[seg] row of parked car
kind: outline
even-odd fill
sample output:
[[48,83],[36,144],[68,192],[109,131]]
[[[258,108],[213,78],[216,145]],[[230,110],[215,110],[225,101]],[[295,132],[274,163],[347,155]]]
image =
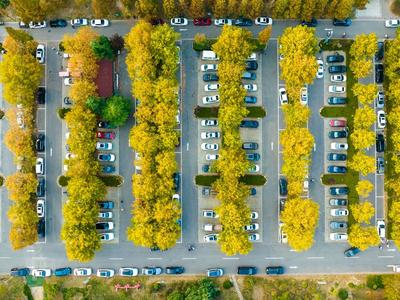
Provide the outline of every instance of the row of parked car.
[[[42,29],[47,27],[48,25],[53,28],[60,28],[67,27],[68,25],[68,21],[64,19],[54,19],[49,21],[49,25],[46,21],[32,21],[28,23],[27,24],[23,22],[19,22],[19,27],[21,28],[38,29]],[[110,26],[110,21],[106,19],[93,19],[89,21],[88,19],[84,18],[76,18],[78,19],[74,19],[70,20],[70,25],[74,27],[85,26],[89,25],[93,27],[106,27]]]
[[[97,155],[97,159],[104,164],[102,164],[102,172],[107,174],[114,173],[116,169],[113,163],[116,161],[116,154],[109,152],[113,150],[113,145],[112,140],[114,140],[116,136],[116,133],[112,131],[102,131],[98,130],[96,133],[96,137],[98,140],[96,144],[96,150],[100,152]],[[97,124],[99,128],[107,129],[111,129],[111,125],[105,121],[101,121]]]

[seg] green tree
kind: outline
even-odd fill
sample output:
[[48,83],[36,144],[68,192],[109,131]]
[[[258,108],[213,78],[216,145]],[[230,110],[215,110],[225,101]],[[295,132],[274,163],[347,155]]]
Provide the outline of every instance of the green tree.
[[215,282],[207,278],[206,279],[202,279],[198,281],[195,285],[191,285],[185,292],[185,299],[191,300],[200,299],[204,299],[211,300],[215,299],[219,296],[220,292]]
[[284,113],[285,123],[287,128],[300,127],[304,127],[306,124],[311,112],[309,108],[308,107],[303,105],[298,101],[294,101],[294,102],[289,104],[282,107],[282,109]]
[[354,117],[354,128],[357,129],[368,129],[375,123],[376,117],[374,110],[374,109],[369,106],[367,106],[360,108],[356,109],[356,111]]
[[9,6],[10,2],[10,0],[1,0],[0,3],[0,8],[3,9],[7,8]]
[[164,15],[168,18],[171,18],[176,16],[177,10],[177,4],[175,0],[163,0],[162,4],[163,6]]
[[263,44],[267,45],[271,36],[272,32],[272,26],[268,26],[261,31],[260,31],[258,35],[258,39],[261,44]]
[[334,8],[333,13],[333,17],[337,18],[338,19],[344,19],[351,16],[353,8],[354,0],[340,0],[337,2],[337,6]]
[[359,150],[361,149],[365,149],[371,146],[375,143],[375,133],[372,131],[364,129],[355,129],[351,135],[350,134],[350,138],[354,146],[354,148]]
[[356,79],[368,77],[372,69],[372,62],[371,60],[363,59],[353,59],[352,61],[351,59],[349,66],[353,73]]
[[361,225],[359,224],[353,224],[350,229],[350,232],[348,237],[349,243],[350,245],[358,248],[362,251],[363,251],[372,246],[376,246],[379,245],[380,241],[376,228],[373,226],[361,227]]
[[285,208],[281,214],[281,220],[285,225],[285,229],[288,236],[288,242],[291,248],[295,249],[297,251],[305,251],[312,247],[314,241],[313,239],[315,230],[318,223],[319,215],[319,206],[309,199],[293,198],[286,201]]
[[102,112],[102,115],[105,120],[109,121],[112,126],[117,127],[124,124],[129,116],[130,112],[130,100],[121,96],[113,96],[107,99],[106,104]]
[[351,159],[348,163],[348,167],[356,171],[356,172],[360,172],[363,176],[366,176],[367,174],[375,172],[375,160],[373,157],[369,156],[363,151],[358,151],[353,155],[352,160]]
[[109,40],[111,45],[111,47],[114,52],[114,54],[118,54],[118,51],[122,51],[124,47],[124,41],[123,37],[116,33],[112,35]]
[[32,195],[36,190],[38,182],[37,179],[33,173],[24,173],[18,172],[11,175],[6,178],[5,185],[8,190],[8,196],[11,200],[18,201],[26,201],[30,199]]
[[355,39],[350,48],[350,49],[349,53],[352,58],[358,60],[371,59],[378,49],[377,48],[377,38],[376,33],[372,32],[368,34],[361,33],[363,34],[361,34],[357,35]]
[[364,197],[362,198],[367,198],[372,190],[373,190],[374,186],[373,185],[370,181],[366,180],[362,180],[357,183],[356,190],[359,196]]
[[103,98],[94,96],[90,96],[86,101],[86,107],[90,109],[93,112],[98,115],[102,115],[102,113],[106,105],[106,100]]
[[294,127],[283,130],[280,134],[280,142],[286,154],[292,156],[300,157],[309,155],[314,143],[314,138],[307,128]]
[[92,41],[90,45],[94,53],[98,59],[107,59],[111,60],[114,59],[115,55],[115,51],[113,49],[110,41],[106,36],[102,35],[103,36],[99,36],[96,40]]
[[357,82],[353,86],[352,90],[354,94],[358,99],[358,101],[362,104],[366,106],[371,104],[376,97],[378,92],[378,88],[376,84],[369,84],[365,85]]
[[373,217],[375,210],[371,203],[367,201],[361,204],[359,203],[350,205],[350,210],[356,222],[370,224],[370,219]]

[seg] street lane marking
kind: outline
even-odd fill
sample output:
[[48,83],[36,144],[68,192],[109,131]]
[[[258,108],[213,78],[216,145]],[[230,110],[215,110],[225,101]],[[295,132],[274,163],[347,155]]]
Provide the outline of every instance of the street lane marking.
[[48,258],[46,257],[32,257],[32,259],[36,259],[45,260]]
[[146,258],[149,260],[162,260],[162,258]]
[[313,147],[314,152],[316,152],[316,148],[317,148],[315,143]]
[[181,28],[181,29],[178,30],[180,31],[187,31],[189,29],[185,29]]
[[297,266],[289,266],[290,269],[297,269],[299,267]]
[[0,257],[0,259],[11,259],[11,257]]
[[186,146],[187,151],[189,151],[189,141]]
[[289,249],[290,252],[296,252],[296,250],[294,249]]
[[53,150],[54,149],[50,148],[50,156],[52,156]]
[[307,257],[307,259],[323,259],[326,257]]
[[192,257],[184,257],[181,259],[186,260],[195,260],[198,258]]
[[394,258],[394,256],[378,256],[378,258]]
[[35,252],[35,250],[34,249],[31,249],[27,250],[27,252]]
[[360,257],[359,256],[347,257],[346,256],[343,258],[348,259],[359,259]]
[[109,258],[109,260],[122,260],[125,258]]
[[395,252],[397,250],[395,249],[388,249],[387,251]]
[[274,142],[271,142],[271,151],[273,151],[274,147]]
[[236,260],[234,259],[239,260],[239,258],[237,257],[224,257],[221,259],[227,259]]
[[276,260],[280,260],[285,258],[283,257],[266,257],[263,259]]

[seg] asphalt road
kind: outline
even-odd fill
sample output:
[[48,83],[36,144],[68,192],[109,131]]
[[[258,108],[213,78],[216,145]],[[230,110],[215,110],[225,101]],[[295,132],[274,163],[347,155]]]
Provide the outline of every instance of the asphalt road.
[[[390,272],[389,266],[400,262],[398,251],[392,246],[388,249],[380,250],[376,247],[366,251],[353,258],[344,258],[343,251],[347,248],[346,244],[324,243],[324,233],[323,214],[315,237],[316,243],[308,252],[296,253],[278,242],[278,164],[279,150],[278,141],[279,121],[277,89],[279,83],[277,63],[277,38],[286,27],[297,25],[299,21],[279,20],[274,22],[272,39],[262,56],[262,100],[267,112],[267,117],[262,120],[263,150],[263,171],[269,182],[263,188],[263,242],[254,245],[254,250],[247,256],[224,257],[216,245],[204,244],[196,244],[196,251],[187,252],[187,245],[197,242],[197,189],[194,184],[194,177],[197,173],[197,123],[193,115],[193,109],[197,102],[197,81],[195,53],[191,47],[193,37],[196,32],[206,33],[207,37],[217,37],[221,29],[214,26],[198,28],[191,25],[177,30],[182,36],[182,67],[184,71],[181,84],[183,89],[182,117],[182,172],[183,240],[173,249],[163,252],[151,252],[147,249],[136,247],[126,239],[126,227],[130,225],[130,206],[132,202],[131,177],[133,173],[132,158],[132,150],[128,146],[128,134],[135,121],[131,118],[126,125],[120,128],[120,163],[122,167],[120,173],[126,180],[120,191],[124,209],[120,214],[120,243],[104,245],[92,262],[85,264],[68,262],[59,234],[62,222],[61,213],[61,189],[56,186],[56,178],[61,172],[62,163],[61,122],[57,117],[56,112],[62,101],[62,83],[57,73],[61,63],[60,57],[50,48],[56,45],[65,33],[72,33],[76,31],[70,27],[59,29],[29,30],[36,40],[48,43],[47,62],[46,152],[48,225],[46,243],[36,244],[19,251],[12,251],[8,242],[9,225],[6,214],[9,205],[6,188],[1,189],[1,226],[0,273],[8,272],[13,266],[48,267],[78,266],[85,265],[95,268],[108,267],[158,265],[164,267],[168,265],[184,265],[188,273],[203,273],[209,267],[223,267],[227,273],[235,272],[235,268],[240,265],[254,265],[262,269],[268,265],[283,265],[288,273],[295,274],[378,272]],[[322,105],[323,97],[323,82],[317,80],[309,87],[310,105],[313,112],[309,122],[309,127],[316,140],[317,151],[313,153],[313,161],[310,173],[310,178],[318,178],[322,172],[323,139],[322,120],[317,112]],[[340,37],[344,31],[347,37],[353,37],[357,34],[375,31],[381,39],[387,34],[392,38],[396,30],[384,28],[384,20],[355,20],[350,28],[334,28],[334,37]],[[124,36],[135,23],[132,21],[113,21],[111,28],[95,29],[104,34],[110,36],[116,32]],[[11,174],[15,169],[10,152],[3,146],[1,152],[1,172],[6,175]],[[120,63],[120,93],[130,97],[130,83],[121,56]],[[310,197],[321,204],[321,213],[323,213],[323,188],[318,182],[310,185]],[[322,39],[325,35],[325,28],[332,28],[331,20],[321,20],[317,29],[317,33]],[[8,123],[2,121],[0,136],[4,136]],[[263,28],[253,26],[249,28],[255,35]],[[4,39],[5,33],[4,27],[0,27],[0,40]],[[5,24],[16,27],[16,23]]]

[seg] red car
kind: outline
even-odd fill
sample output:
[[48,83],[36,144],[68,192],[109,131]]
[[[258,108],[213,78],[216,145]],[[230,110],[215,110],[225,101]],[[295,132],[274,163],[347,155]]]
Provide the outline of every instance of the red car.
[[96,137],[100,139],[114,139],[116,135],[115,134],[114,132],[103,132],[97,131],[96,133]]
[[345,127],[346,125],[346,120],[331,119],[329,123],[330,127]]
[[195,26],[210,26],[212,22],[211,18],[195,18],[193,21]]

